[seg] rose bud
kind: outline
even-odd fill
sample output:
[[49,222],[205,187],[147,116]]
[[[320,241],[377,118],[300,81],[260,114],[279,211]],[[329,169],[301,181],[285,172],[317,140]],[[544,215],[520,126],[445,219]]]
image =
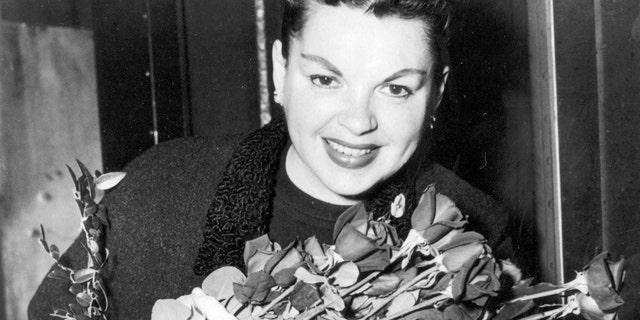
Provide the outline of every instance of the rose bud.
[[436,194],[434,185],[429,185],[422,195],[420,201],[411,218],[412,229],[416,230],[425,240],[427,244],[433,244],[449,234],[453,230],[462,228],[466,225],[466,221],[463,221],[463,216],[460,211],[448,197],[440,194]]
[[325,251],[315,236],[312,236],[304,241],[304,250],[308,255],[308,259],[311,258],[311,263],[318,270],[324,266],[328,259],[329,258],[325,255]]
[[363,204],[360,203],[348,209],[339,217],[334,232],[335,250],[344,260],[356,262],[361,272],[376,270],[381,270],[389,263],[391,256],[391,247],[399,243],[395,229],[386,223],[378,221],[373,221],[370,214],[366,211]]
[[577,293],[576,297],[580,311],[580,315],[582,315],[585,319],[590,320],[612,320],[616,318],[616,314],[617,310],[610,310],[606,312],[600,309],[597,303],[593,298],[582,293]]
[[445,269],[444,271],[449,272],[456,272],[460,270],[465,263],[472,261],[478,258],[485,250],[484,244],[480,242],[473,242],[453,248],[442,253],[440,257],[442,265]]
[[296,242],[293,242],[282,250],[274,254],[266,263],[264,267],[264,271],[274,277],[274,279],[279,286],[287,287],[295,282],[294,272],[297,268],[304,263],[304,257],[295,246]]
[[244,259],[247,270],[247,274],[249,274],[262,270],[271,257],[281,250],[280,246],[276,243],[271,242],[266,234],[258,238],[245,242]]
[[620,288],[624,272],[624,258],[616,262],[610,262],[608,252],[603,252],[594,258],[583,270],[587,284],[590,297],[594,299],[600,309],[604,311],[612,310],[621,306],[624,302],[617,292]]

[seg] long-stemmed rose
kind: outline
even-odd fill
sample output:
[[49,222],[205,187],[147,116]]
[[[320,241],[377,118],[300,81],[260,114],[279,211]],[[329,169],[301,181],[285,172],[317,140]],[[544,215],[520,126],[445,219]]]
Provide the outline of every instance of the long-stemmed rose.
[[361,272],[381,270],[388,266],[391,260],[392,254],[392,248],[400,246],[400,242],[395,229],[386,221],[375,220],[371,218],[371,213],[367,212],[362,202],[345,211],[338,219],[334,230],[335,252],[339,254],[344,260],[355,262]]
[[608,252],[603,252],[594,258],[583,268],[583,272],[577,273],[576,278],[569,282],[559,285],[554,285],[546,283],[541,283],[531,287],[528,281],[514,286],[514,293],[517,297],[506,303],[506,307],[513,303],[523,301],[536,299],[568,292],[574,292],[568,299],[567,303],[561,305],[557,308],[523,318],[523,320],[533,320],[559,316],[571,313],[579,314],[590,320],[610,320],[615,318],[618,309],[624,302],[618,294],[621,288],[624,277],[624,257],[617,261],[612,261]]

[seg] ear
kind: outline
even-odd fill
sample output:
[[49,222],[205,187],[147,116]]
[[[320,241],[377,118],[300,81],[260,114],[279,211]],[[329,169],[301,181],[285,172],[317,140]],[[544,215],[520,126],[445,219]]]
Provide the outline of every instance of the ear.
[[273,66],[272,77],[274,84],[275,90],[281,94],[282,94],[282,91],[284,83],[284,79],[286,72],[286,60],[282,54],[282,44],[280,40],[276,40],[273,44],[272,49],[272,64]]
[[435,102],[434,113],[436,109],[437,109],[441,102],[443,98],[444,92],[448,78],[449,74],[449,66],[444,66],[442,70],[442,80],[438,88],[437,97]]

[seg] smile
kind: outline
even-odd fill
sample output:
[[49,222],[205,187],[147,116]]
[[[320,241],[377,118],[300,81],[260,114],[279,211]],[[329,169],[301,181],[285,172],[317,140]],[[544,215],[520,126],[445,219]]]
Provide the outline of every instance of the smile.
[[327,140],[327,142],[331,148],[332,148],[338,152],[349,156],[357,157],[362,156],[371,152],[373,148],[359,149],[351,148],[330,140]]
[[352,144],[336,139],[325,139],[325,149],[330,159],[339,166],[348,169],[360,169],[372,163],[376,158],[381,147],[373,144]]

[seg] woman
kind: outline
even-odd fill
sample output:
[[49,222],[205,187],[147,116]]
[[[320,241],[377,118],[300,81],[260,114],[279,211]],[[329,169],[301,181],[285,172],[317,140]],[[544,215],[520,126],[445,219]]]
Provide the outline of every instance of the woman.
[[[127,166],[128,177],[106,200],[113,226],[108,235],[107,246],[114,255],[106,275],[112,295],[111,319],[148,319],[155,300],[184,294],[201,283],[202,276],[222,265],[241,265],[244,242],[268,232],[272,240],[282,243],[316,234],[322,242],[329,243],[335,218],[350,205],[363,200],[376,215],[385,212],[396,194],[406,194],[410,210],[415,204],[416,185],[420,190],[428,183],[437,182],[440,191],[452,197],[466,213],[493,228],[482,230],[495,247],[503,238],[504,224],[501,210],[486,197],[438,166],[420,170],[436,108],[442,97],[447,76],[446,49],[449,6],[446,1],[425,1],[291,0],[285,2],[282,42],[276,41],[273,48],[275,101],[283,106],[286,119],[276,120],[246,138],[236,147],[233,139],[185,139],[166,143],[151,150]],[[74,299],[64,294],[69,285],[46,278],[30,304],[29,313],[31,319],[45,319],[53,307],[64,307]],[[77,240],[65,255],[76,264],[84,263],[83,250]],[[406,232],[406,221],[397,220],[400,233]],[[207,211],[203,244],[200,232]]]

